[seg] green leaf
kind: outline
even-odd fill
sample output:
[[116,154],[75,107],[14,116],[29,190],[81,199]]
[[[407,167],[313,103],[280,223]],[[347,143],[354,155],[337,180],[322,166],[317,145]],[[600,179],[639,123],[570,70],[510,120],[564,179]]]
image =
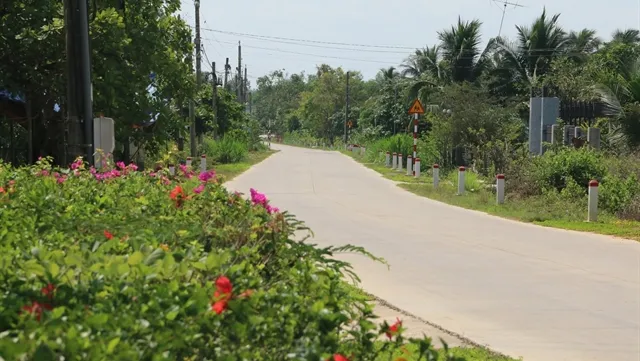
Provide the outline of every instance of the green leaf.
[[113,353],[113,352],[120,341],[120,337],[116,337],[109,342],[107,348],[107,353],[109,354]]
[[180,310],[179,310],[178,306],[174,306],[171,311],[166,314],[166,319],[171,321],[175,319],[179,313]]
[[49,263],[47,267],[49,269],[47,269],[50,274],[54,278],[58,275],[60,271],[60,267],[55,263]]
[[39,264],[36,260],[30,260],[26,262],[25,261],[24,268],[25,271],[29,277],[36,276],[44,276],[45,272],[45,270],[43,266]]
[[102,313],[100,314],[95,314],[91,316],[87,319],[87,323],[93,327],[98,327],[103,325],[109,320],[109,316],[106,314]]
[[148,255],[144,261],[145,266],[146,265],[151,265],[163,257],[164,257],[165,253],[162,249],[155,249],[152,253]]
[[41,343],[36,350],[33,356],[34,361],[35,360],[42,361],[55,361],[55,354],[47,344]]
[[144,257],[144,256],[141,252],[137,251],[130,256],[129,255],[128,264],[131,265],[136,265],[141,263]]
[[58,306],[60,307],[55,307],[51,313],[51,317],[54,319],[57,319],[61,317],[65,313],[66,309],[64,306]]

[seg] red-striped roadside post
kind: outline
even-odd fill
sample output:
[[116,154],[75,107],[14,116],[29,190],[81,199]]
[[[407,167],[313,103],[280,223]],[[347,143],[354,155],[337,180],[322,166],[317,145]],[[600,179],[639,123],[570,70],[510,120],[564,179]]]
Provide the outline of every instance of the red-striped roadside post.
[[403,155],[404,154],[400,153],[398,155],[398,160],[397,169],[395,170],[402,171],[403,169]]
[[186,165],[189,169],[192,165],[192,159],[191,157],[187,157],[186,160]]
[[458,195],[463,195],[465,192],[465,172],[466,170],[464,166],[460,166],[462,167],[459,167],[458,180]]
[[175,166],[172,164],[170,164],[168,165],[169,173],[172,176],[176,175],[175,174]]
[[416,178],[420,177],[420,158],[415,158],[414,161],[414,175]]
[[589,182],[588,195],[588,222],[596,222],[598,214],[598,194],[599,182],[596,180],[592,180]]
[[414,175],[419,176],[419,169],[417,174],[415,170],[416,166],[415,163],[417,159],[417,147],[418,129],[418,125],[419,115],[425,112],[420,100],[416,98],[409,109],[408,113],[414,116],[413,125],[414,125],[413,134],[413,148],[414,170]]
[[503,174],[499,174],[497,175],[496,176],[496,194],[497,204],[502,204],[504,203],[505,191],[505,175]]
[[433,186],[434,188],[438,188],[439,184],[439,165],[437,164],[433,164],[432,168],[433,182]]
[[395,169],[397,166],[397,154],[398,153],[394,152],[392,154],[392,167],[390,168]]

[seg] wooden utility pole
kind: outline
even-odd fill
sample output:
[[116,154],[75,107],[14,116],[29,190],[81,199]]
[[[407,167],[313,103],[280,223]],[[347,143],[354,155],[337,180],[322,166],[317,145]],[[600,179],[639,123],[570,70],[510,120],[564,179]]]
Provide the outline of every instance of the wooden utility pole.
[[346,72],[346,109],[345,113],[344,130],[344,138],[345,146],[347,145],[348,139],[348,130],[347,126],[349,121],[349,82],[350,72]]
[[[189,121],[190,127],[189,125],[190,131],[190,153],[191,157],[196,157],[196,150],[197,152],[195,141],[195,108],[193,96],[189,100]],[[190,68],[190,74],[193,74],[193,56],[191,52],[188,57],[188,61]]]
[[245,112],[247,111],[248,95],[248,81],[247,70],[247,66],[245,65],[244,71],[243,90],[243,103],[245,106]]
[[241,43],[239,40],[238,45],[238,63],[236,79],[236,90],[237,100],[241,103],[243,103],[242,95],[242,85],[243,81],[242,74],[242,64],[241,47]]
[[231,69],[231,67],[229,63],[229,59],[228,57],[226,58],[225,69],[224,82],[223,86],[225,89],[225,90],[227,89],[227,85],[229,73]]
[[214,131],[213,129],[214,134],[214,138],[215,138],[218,126],[217,107],[217,82],[216,63],[212,61],[212,106],[214,121]]

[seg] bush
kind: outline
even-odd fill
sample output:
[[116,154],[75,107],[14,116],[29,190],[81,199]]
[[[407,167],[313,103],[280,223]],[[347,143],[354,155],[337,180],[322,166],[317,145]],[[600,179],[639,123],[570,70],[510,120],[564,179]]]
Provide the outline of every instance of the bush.
[[[293,233],[305,228],[290,215],[273,208],[262,194],[252,191],[250,201],[228,192],[218,183],[212,171],[196,177],[183,166],[175,177],[163,172],[142,173],[124,164],[99,172],[85,169],[80,161],[73,164],[72,169],[52,169],[46,159],[35,166],[18,170],[0,164],[0,335],[0,354],[6,360],[216,360],[325,360],[335,353],[350,355],[352,360],[374,360],[378,351],[373,341],[391,329],[387,323],[375,331],[370,307],[343,281],[343,274],[350,274],[350,266],[334,258],[333,253],[343,251],[366,253],[359,248],[351,247],[318,249],[306,243],[293,240]],[[431,354],[435,354],[429,339],[411,340]],[[398,349],[405,341],[399,333],[385,348]]]
[[560,148],[560,149],[548,151],[542,156],[535,159],[532,165],[533,169],[532,175],[539,188],[553,188],[560,191],[566,187],[570,178],[581,187],[586,192],[589,181],[593,179],[602,180],[607,172],[604,160],[602,154],[587,148],[582,148],[577,150],[569,148]]
[[248,147],[246,141],[237,139],[238,134],[224,135],[220,140],[204,139],[202,146],[202,151],[216,163],[226,164],[231,163],[237,163],[242,161],[246,158],[248,151]]
[[602,208],[613,213],[618,213],[622,212],[630,206],[633,200],[640,192],[640,185],[636,176],[629,176],[628,178],[624,179],[614,176],[606,176],[599,188],[600,192],[599,197],[599,202]]

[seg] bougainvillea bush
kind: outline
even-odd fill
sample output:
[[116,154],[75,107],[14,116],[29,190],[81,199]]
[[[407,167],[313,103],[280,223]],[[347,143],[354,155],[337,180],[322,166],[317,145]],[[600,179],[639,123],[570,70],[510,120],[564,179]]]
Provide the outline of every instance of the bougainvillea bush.
[[[320,248],[293,239],[293,233],[303,226],[290,215],[275,208],[261,192],[252,189],[247,197],[226,191],[212,171],[197,174],[182,165],[171,175],[168,170],[143,173],[121,163],[100,169],[87,169],[80,158],[67,169],[52,169],[47,159],[42,159],[34,166],[17,169],[0,164],[0,359],[13,360],[374,360],[382,350],[377,342],[381,337],[388,340],[383,349],[402,346],[401,324],[374,326],[370,305],[351,291],[343,276],[351,272],[348,265],[331,257],[334,252],[348,249]],[[437,357],[428,339],[420,340],[423,360]]]

